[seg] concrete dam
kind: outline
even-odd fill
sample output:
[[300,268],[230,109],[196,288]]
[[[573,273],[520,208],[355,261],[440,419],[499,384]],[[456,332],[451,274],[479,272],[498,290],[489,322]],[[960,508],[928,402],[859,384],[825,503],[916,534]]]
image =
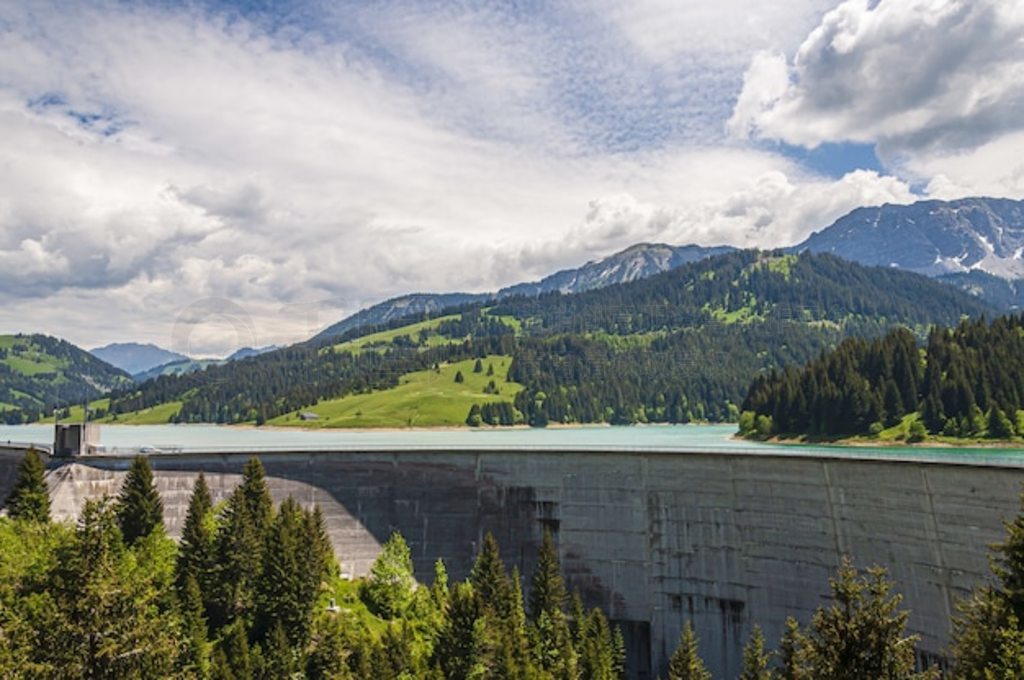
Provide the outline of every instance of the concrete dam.
[[[435,559],[443,557],[454,580],[466,577],[485,531],[498,538],[507,564],[530,575],[544,527],[554,531],[569,586],[580,590],[587,606],[601,606],[626,635],[632,677],[650,678],[662,671],[687,619],[694,624],[705,660],[716,679],[738,675],[742,648],[755,622],[762,626],[770,645],[775,646],[788,615],[807,623],[816,607],[829,602],[828,579],[845,553],[853,556],[859,566],[885,565],[911,613],[909,628],[920,635],[922,661],[941,657],[947,649],[956,600],[989,576],[987,548],[1003,538],[1002,520],[1017,514],[1024,470],[1011,463],[967,464],[947,461],[877,460],[838,455],[542,451],[400,451],[360,452],[278,452],[260,455],[275,502],[289,496],[322,507],[343,573],[363,576],[391,531],[399,530],[411,545],[418,577],[428,583]],[[153,455],[151,461],[171,534],[179,533],[196,473],[203,470],[218,501],[235,487],[249,453]],[[50,461],[48,476],[55,517],[75,517],[86,498],[116,493],[130,459],[98,456]],[[0,490],[6,497],[20,453],[0,453]]]

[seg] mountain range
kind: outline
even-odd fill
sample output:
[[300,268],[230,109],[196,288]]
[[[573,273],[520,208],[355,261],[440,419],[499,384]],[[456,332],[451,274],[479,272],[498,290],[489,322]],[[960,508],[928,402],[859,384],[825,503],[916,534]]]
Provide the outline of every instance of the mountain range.
[[130,374],[137,383],[162,375],[180,374],[204,369],[208,366],[252,357],[276,349],[276,345],[255,348],[249,347],[240,348],[224,359],[194,359],[182,354],[165,349],[153,344],[144,344],[132,342],[111,344],[90,350],[91,354],[111,365]]
[[376,304],[324,329],[313,339],[318,340],[341,336],[360,328],[385,325],[397,319],[415,316],[433,316],[443,310],[469,304],[491,302],[514,296],[537,296],[547,293],[573,294],[621,283],[626,283],[676,268],[685,264],[735,250],[732,246],[716,246],[708,247],[693,245],[674,246],[663,244],[640,243],[600,260],[589,262],[578,268],[561,270],[538,281],[512,285],[493,293],[448,293],[440,294],[420,293],[401,296]]
[[[417,316],[393,323],[385,330],[350,331],[340,338],[319,338],[247,360],[212,366],[201,372],[165,377],[112,393],[108,418],[134,418],[141,412],[157,412],[176,422],[296,424],[312,412],[319,425],[342,413],[353,424],[381,422],[389,393],[402,408],[386,417],[401,424],[439,425],[421,418],[428,402],[450,398],[463,420],[475,405],[480,422],[544,424],[550,422],[679,422],[732,419],[752,376],[785,365],[800,365],[847,336],[876,336],[895,326],[907,326],[923,337],[931,325],[997,313],[994,308],[954,288],[919,275],[891,268],[865,267],[827,254],[731,251],[644,278],[567,295],[513,296],[466,305],[423,321]],[[452,366],[465,366],[467,372],[494,371],[494,379],[467,393],[458,377],[443,379]],[[361,408],[346,400],[369,394],[382,395],[364,420],[358,420]],[[409,384],[432,384],[428,392],[409,394]]]
[[[861,264],[898,268],[936,278],[1009,311],[1024,307],[1024,286],[1017,281],[1024,278],[1024,201],[977,196],[949,202],[930,200],[907,204],[857,208],[787,251],[827,252]],[[534,296],[552,292],[570,294],[645,278],[692,262],[734,250],[729,246],[673,245],[640,243],[607,257],[576,268],[561,270],[538,281],[513,285],[492,293],[419,293],[393,298],[367,308],[324,329],[315,338],[322,339],[341,336],[361,328],[385,325],[403,317],[430,316],[457,306],[494,301],[517,295]]]
[[1006,280],[1024,279],[1024,201],[978,197],[946,202],[931,200],[905,205],[887,205],[859,208],[842,217],[826,228],[813,234],[791,250],[798,251],[826,252],[863,264],[894,267],[934,277],[979,271]]
[[173,362],[188,360],[187,356],[157,346],[153,344],[144,344],[132,342],[110,344],[89,350],[91,354],[108,363],[132,375],[146,371],[155,367]]
[[[334,346],[358,353],[363,346],[388,354],[407,349],[447,357],[454,342],[488,342],[514,328],[513,343],[500,349],[520,369],[559,333],[591,348],[596,337],[607,346],[647,352],[686,335],[695,346],[708,346],[712,336],[725,346],[748,334],[765,342],[789,343],[782,354],[757,350],[772,363],[800,361],[846,334],[873,334],[900,322],[922,331],[931,323],[950,323],[961,315],[993,314],[1022,307],[1024,291],[1024,202],[1005,199],[972,198],[948,202],[931,201],[857,209],[791,248],[773,253],[751,254],[730,248],[640,243],[608,257],[492,293],[413,294],[392,299],[358,312],[283,353],[274,348],[243,349],[224,360],[197,361],[152,345],[123,343],[97,348],[90,364],[72,345],[44,336],[7,336],[32,340],[7,341],[10,348],[0,364],[0,412],[44,412],[58,401],[69,403],[114,389],[114,409],[126,410],[195,396],[200,405],[189,412],[189,419],[242,422],[345,392],[383,386],[424,359],[405,353],[399,364],[346,366],[344,384],[329,380],[306,354]],[[274,366],[285,372],[276,390],[285,390],[273,404],[225,392],[224,383],[244,384],[265,394],[275,392],[254,378]],[[699,416],[723,417],[722,394],[739,389],[732,383],[713,399],[707,391],[686,398],[702,402]],[[160,395],[130,387],[128,371],[140,382],[162,375],[172,380],[161,383]],[[769,365],[740,357],[752,348],[743,345],[728,360],[754,373]],[[511,371],[507,380],[522,378],[526,386],[546,383],[537,375],[523,376]],[[771,320],[795,325],[775,334],[761,323]],[[805,259],[803,252],[833,255],[844,259]],[[609,419],[611,412],[588,411],[590,418]],[[213,393],[206,389],[214,374],[221,384]],[[709,283],[728,278],[731,288]],[[938,280],[927,286],[917,273]],[[175,395],[177,380],[189,388]],[[864,269],[845,261],[878,266]],[[879,306],[866,292],[886,302]]]

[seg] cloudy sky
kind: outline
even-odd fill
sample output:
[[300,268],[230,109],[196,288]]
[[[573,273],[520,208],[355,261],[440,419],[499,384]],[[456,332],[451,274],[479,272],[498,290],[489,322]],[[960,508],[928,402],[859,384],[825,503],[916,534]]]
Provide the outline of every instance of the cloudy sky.
[[638,241],[771,247],[794,243],[856,206],[981,194],[1024,198],[1024,0],[786,0],[637,0],[293,2],[32,2],[0,3],[0,332],[48,332],[87,347],[119,340],[147,341],[200,355],[221,355],[241,345],[295,342],[367,304],[410,291],[491,290],[606,255]]

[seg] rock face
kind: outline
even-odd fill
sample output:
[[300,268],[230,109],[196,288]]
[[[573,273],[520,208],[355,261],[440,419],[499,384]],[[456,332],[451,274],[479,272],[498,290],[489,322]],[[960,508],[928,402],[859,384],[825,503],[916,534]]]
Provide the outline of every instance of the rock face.
[[683,265],[735,250],[729,246],[707,247],[692,245],[676,246],[641,243],[601,260],[588,263],[579,268],[560,271],[537,282],[520,284],[502,289],[497,294],[499,298],[515,295],[535,296],[556,291],[565,294],[582,292],[620,283],[625,283],[648,277],[677,268]]
[[535,296],[551,292],[576,293],[648,277],[696,261],[734,250],[728,246],[706,247],[694,245],[676,246],[643,243],[635,245],[604,259],[588,263],[579,268],[563,270],[535,282],[524,283],[501,289],[496,293],[484,293],[412,294],[391,299],[363,310],[327,328],[313,339],[324,339],[337,336],[354,329],[371,325],[387,323],[392,320],[416,314],[435,315],[445,308],[519,295]]
[[[444,557],[454,580],[466,577],[484,532],[494,532],[508,565],[531,573],[544,526],[553,530],[570,586],[580,590],[588,606],[601,605],[623,629],[628,641],[631,677],[650,678],[663,671],[685,621],[692,621],[700,638],[702,653],[715,677],[737,677],[743,644],[757,621],[771,643],[778,641],[788,614],[806,623],[815,608],[828,601],[828,579],[845,553],[862,565],[880,564],[888,568],[911,613],[909,627],[921,635],[922,655],[932,657],[947,649],[955,600],[988,576],[987,547],[1002,538],[1001,520],[1019,511],[1018,493],[1024,472],[1021,468],[929,462],[780,455],[541,452],[405,452],[277,454],[261,456],[275,501],[291,495],[304,504],[319,503],[344,574],[363,575],[392,530],[400,530],[410,543],[419,579],[429,581],[435,558]],[[179,533],[196,473],[203,470],[218,501],[238,483],[247,454],[152,456],[170,533]],[[53,465],[48,475],[56,517],[75,516],[85,499],[115,492],[131,460],[93,458]],[[5,497],[19,456],[0,457],[0,496]]]
[[978,271],[1008,280],[1024,278],[1024,201],[990,198],[968,198],[954,201],[923,201],[908,205],[886,205],[855,210],[793,248],[797,251],[829,252],[844,258],[869,265],[892,266],[931,276],[937,276]]

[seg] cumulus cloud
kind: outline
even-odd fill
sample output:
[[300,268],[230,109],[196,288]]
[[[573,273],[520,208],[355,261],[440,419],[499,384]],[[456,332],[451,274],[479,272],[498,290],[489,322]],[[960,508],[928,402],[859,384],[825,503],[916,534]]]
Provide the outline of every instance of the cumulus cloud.
[[576,250],[572,244],[593,243],[592,256],[599,256],[643,241],[659,241],[675,244],[726,244],[741,247],[773,248],[796,243],[859,206],[889,203],[906,204],[917,198],[905,182],[870,171],[857,170],[835,181],[788,175],[781,171],[771,171],[745,181],[741,185],[717,198],[672,206],[642,201],[629,193],[607,196],[592,202],[584,220],[562,239],[528,251],[527,256],[544,262],[543,254]]
[[[757,135],[794,87],[793,73],[811,72],[810,52],[791,65],[768,56],[742,77],[754,54],[790,53],[821,19],[820,0],[771,4],[729,0],[704,7],[650,0],[627,4],[591,0],[521,13],[510,6],[455,3],[330,3],[313,26],[287,26],[196,4],[46,3],[0,5],[0,234],[0,324],[6,331],[50,331],[89,347],[127,338],[170,346],[184,327],[190,352],[225,355],[242,340],[224,316],[186,314],[201,300],[229,300],[235,317],[248,317],[246,345],[296,342],[363,306],[410,291],[490,290],[603,256],[639,241],[788,245],[859,204],[913,200],[905,182],[873,173],[853,173],[833,182],[810,173],[784,155],[724,140],[724,122],[731,112]],[[960,186],[979,159],[962,159],[962,172],[944,164],[947,187]],[[923,158],[913,170],[933,178],[938,171]]]
[[883,155],[895,156],[938,150],[972,149],[1024,126],[1024,5],[1016,0],[848,0],[826,14],[801,45],[790,62],[780,53],[762,55],[752,61],[727,129],[734,135],[776,139],[810,148],[825,142],[849,141],[877,143]]

